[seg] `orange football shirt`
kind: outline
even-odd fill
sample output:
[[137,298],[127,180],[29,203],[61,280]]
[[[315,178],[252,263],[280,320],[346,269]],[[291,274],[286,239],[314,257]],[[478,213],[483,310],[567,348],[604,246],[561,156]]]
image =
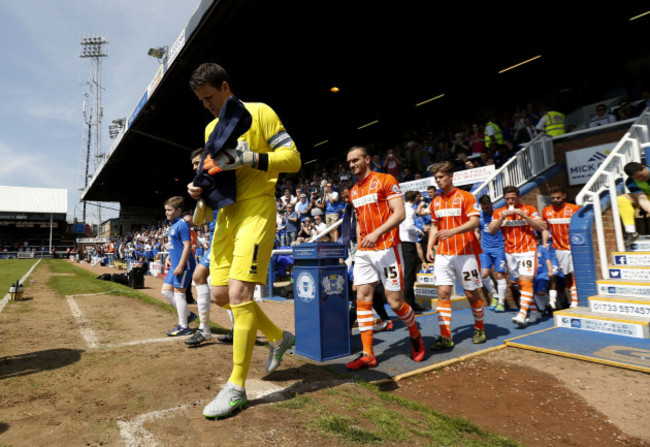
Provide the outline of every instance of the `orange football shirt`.
[[542,219],[546,222],[552,237],[553,243],[553,247],[557,250],[571,250],[569,233],[569,229],[571,218],[580,208],[578,205],[565,202],[559,209],[552,205],[545,207],[542,212]]
[[[537,250],[537,238],[535,230],[520,216],[513,215],[506,217],[501,228],[505,243],[505,249],[506,253],[525,253]],[[521,209],[528,216],[534,219],[538,219],[539,215],[537,211],[534,207],[527,205],[519,204],[514,208]],[[493,214],[492,220],[495,221],[499,219],[504,211],[509,210],[507,205],[496,210]]]
[[[480,212],[475,197],[470,193],[466,191],[455,188],[446,195],[436,195],[430,205],[432,223],[436,224],[438,231],[447,230],[457,227],[469,221],[470,217],[475,216],[480,217]],[[470,231],[462,233],[456,234],[447,239],[438,241],[438,246],[436,250],[436,254],[443,255],[469,255],[482,253],[482,249],[474,231]]]
[[[385,222],[392,214],[392,210],[388,202],[394,198],[402,196],[398,181],[391,175],[372,171],[369,175],[355,184],[350,191],[350,200],[354,207],[361,239],[371,233]],[[401,242],[399,238],[399,226],[380,236],[373,248],[357,248],[361,250],[383,250],[397,245]]]

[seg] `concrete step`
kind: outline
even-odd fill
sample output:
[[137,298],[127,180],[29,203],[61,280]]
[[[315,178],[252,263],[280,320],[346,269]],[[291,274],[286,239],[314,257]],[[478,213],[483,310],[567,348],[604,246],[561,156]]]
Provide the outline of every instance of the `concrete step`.
[[626,247],[626,249],[632,252],[650,252],[650,235],[640,235],[633,243]]
[[650,267],[644,266],[633,266],[613,265],[608,266],[609,273],[610,279],[616,279],[632,281],[650,281]]
[[[435,311],[437,306],[437,289],[435,285],[429,284],[416,283],[414,289],[416,301],[422,306],[429,310]],[[452,310],[464,309],[470,306],[465,296],[460,296],[455,294],[455,287],[452,292],[451,303],[452,301]]]
[[598,293],[599,295],[608,296],[625,296],[650,297],[650,281],[628,281],[622,280],[610,279],[608,280],[599,280],[596,282]]
[[613,264],[619,266],[623,265],[630,266],[645,266],[650,267],[650,252],[642,252],[638,251],[636,252],[628,251],[626,252],[613,252],[612,254]]
[[589,308],[592,312],[622,316],[638,317],[650,321],[650,297],[626,296],[608,296],[598,295],[589,297]]
[[600,313],[592,312],[589,308],[580,307],[572,309],[567,309],[554,312],[555,325],[559,327],[603,333],[635,338],[642,338],[646,339],[650,338],[650,322],[646,319],[629,316],[615,316],[604,313]]
[[416,298],[437,299],[438,296],[437,291],[437,287],[432,283],[424,283],[416,282],[414,286],[414,292]]
[[417,273],[416,276],[416,283],[419,284],[424,284],[431,285],[435,284],[435,275],[432,273]]

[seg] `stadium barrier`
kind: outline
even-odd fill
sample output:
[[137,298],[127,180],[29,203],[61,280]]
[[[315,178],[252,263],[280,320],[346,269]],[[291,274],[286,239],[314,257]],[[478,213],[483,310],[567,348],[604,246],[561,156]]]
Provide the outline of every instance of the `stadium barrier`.
[[[646,108],[603,162],[576,197],[576,203],[582,207],[590,206],[593,210],[593,219],[596,229],[596,233],[602,277],[609,278],[608,262],[605,241],[605,232],[602,218],[605,211],[611,206],[617,248],[619,252],[625,250],[621,220],[617,200],[610,199],[625,191],[621,189],[625,176],[623,169],[626,164],[632,161],[641,162],[650,146],[650,108]],[[610,198],[603,207],[602,200],[605,196]],[[574,249],[572,237],[572,250]]]
[[503,186],[512,186],[521,187],[533,178],[541,174],[556,164],[553,146],[553,139],[548,135],[541,133],[536,136],[505,163],[498,169],[485,182],[472,192],[476,198],[487,193],[493,203],[499,199],[503,194]]

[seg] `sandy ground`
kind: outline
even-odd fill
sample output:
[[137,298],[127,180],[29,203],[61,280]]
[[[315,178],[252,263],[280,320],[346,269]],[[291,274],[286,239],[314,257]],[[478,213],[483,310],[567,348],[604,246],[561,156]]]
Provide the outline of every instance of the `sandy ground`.
[[[50,270],[38,267],[30,279],[26,302],[10,303],[0,315],[0,445],[5,446],[210,445],[339,445],[338,440],[320,436],[298,421],[285,421],[280,428],[271,402],[284,400],[298,394],[308,395],[335,408],[330,391],[346,386],[347,378],[333,375],[300,357],[286,355],[280,370],[268,376],[263,370],[268,351],[262,346],[255,348],[247,385],[251,407],[226,421],[210,422],[201,417],[201,409],[226,382],[232,365],[232,347],[213,341],[194,349],[187,348],[180,339],[165,337],[164,332],[175,323],[174,314],[131,298],[112,295],[58,297],[47,286]],[[650,431],[647,425],[649,374],[513,348],[507,348],[435,371],[405,379],[384,388],[389,391],[420,402],[446,414],[465,417],[484,429],[510,437],[530,446],[650,445]],[[259,304],[282,329],[293,330],[293,303],[266,301]],[[159,293],[162,281],[148,276],[142,291],[163,300]],[[214,308],[213,321],[229,328],[230,322],[224,311]],[[80,264],[98,275],[115,270]]]

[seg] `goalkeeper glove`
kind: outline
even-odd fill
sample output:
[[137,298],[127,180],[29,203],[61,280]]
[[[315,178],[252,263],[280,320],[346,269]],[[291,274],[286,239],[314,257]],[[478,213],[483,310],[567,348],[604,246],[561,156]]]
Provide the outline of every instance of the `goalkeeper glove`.
[[204,160],[203,169],[211,175],[224,171],[238,168],[239,166],[248,165],[246,166],[256,167],[258,162],[258,158],[256,153],[251,151],[246,141],[239,141],[236,148],[223,149],[213,158],[208,154]]

